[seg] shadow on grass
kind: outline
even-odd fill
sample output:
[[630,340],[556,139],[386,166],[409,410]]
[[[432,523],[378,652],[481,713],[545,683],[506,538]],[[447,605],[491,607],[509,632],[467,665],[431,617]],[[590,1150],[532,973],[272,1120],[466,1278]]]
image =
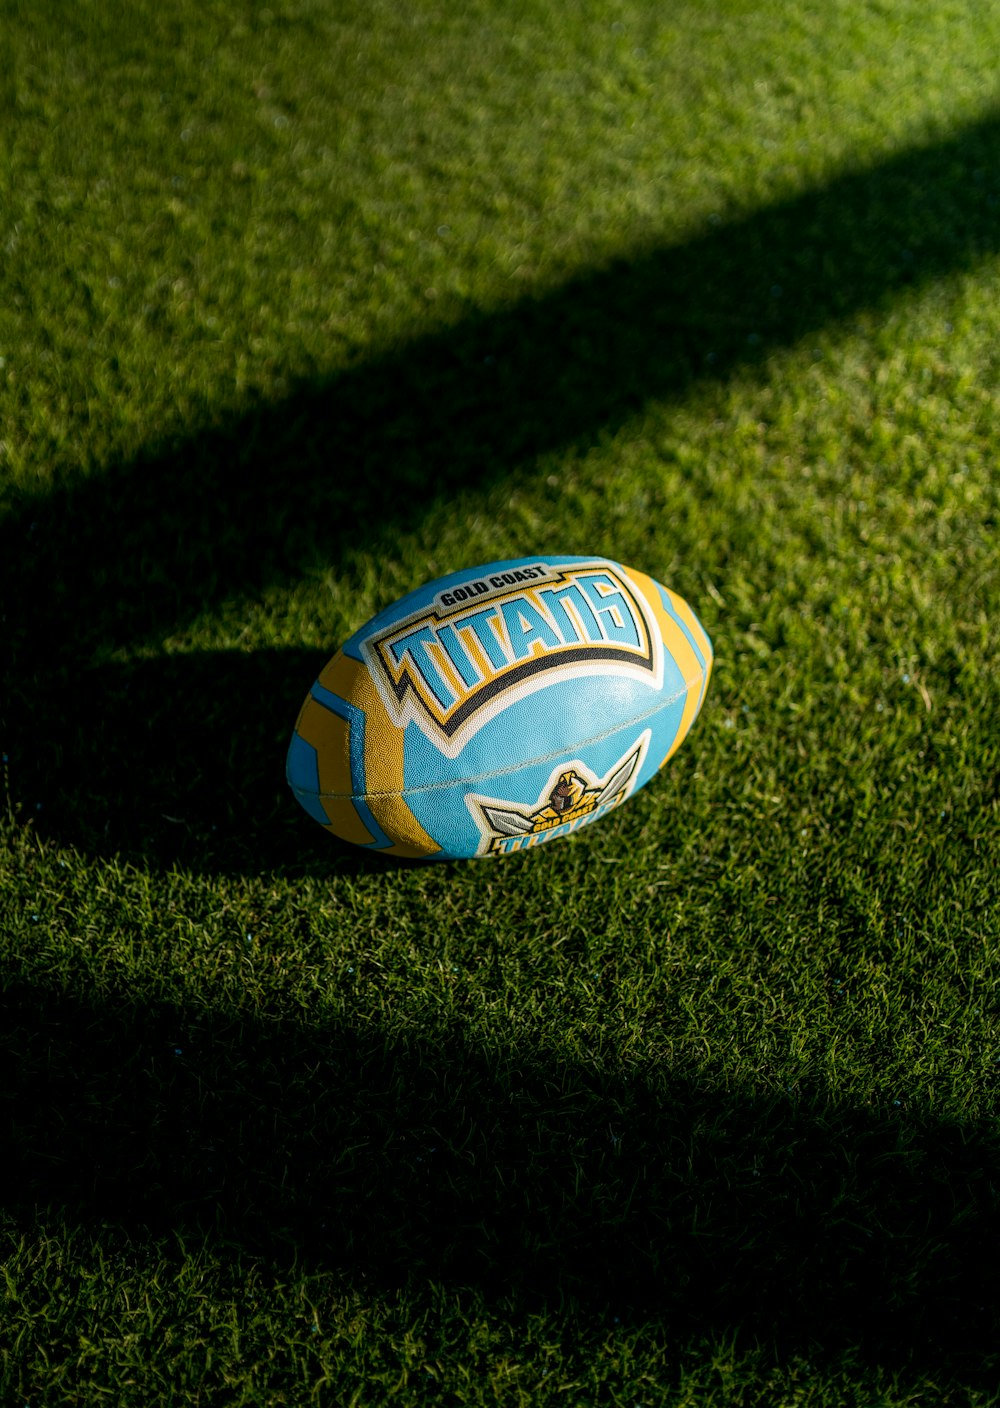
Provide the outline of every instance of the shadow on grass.
[[[390,555],[434,506],[531,472],[540,455],[586,445],[619,428],[651,399],[678,398],[700,381],[720,380],[821,328],[887,303],[903,289],[966,268],[1000,249],[999,119],[989,120],[673,246],[613,264],[493,313],[472,312],[450,326],[323,381],[293,389],[281,403],[207,415],[208,423],[125,464],[113,464],[16,505],[0,526],[0,598],[10,671],[0,694],[3,734],[17,799],[28,808],[41,801],[38,826],[57,840],[80,840],[114,851],[124,840],[112,821],[104,841],[93,814],[114,818],[122,806],[119,778],[143,786],[143,761],[105,729],[106,749],[122,751],[117,767],[95,769],[96,750],[88,745],[59,776],[55,807],[37,761],[79,734],[72,716],[89,690],[98,711],[139,678],[130,666],[95,677],[81,674],[88,662],[152,644],[233,596],[250,596],[332,566],[347,573],[359,550]],[[217,655],[201,666],[164,664],[155,694],[175,725],[159,734],[157,768],[166,792],[184,791],[207,688],[227,709],[233,749],[245,755],[273,729],[255,716],[262,703],[241,693],[245,666]],[[135,832],[126,848],[160,864],[174,856],[175,844],[155,827]],[[296,681],[286,732],[308,681]],[[264,682],[276,699],[286,682],[271,675]]]
[[327,875],[397,865],[326,835],[293,800],[284,778],[285,757],[297,711],[327,657],[326,653],[276,649],[155,656],[79,670],[72,692],[58,695],[35,723],[35,747],[21,750],[15,773],[22,821],[29,820],[38,832],[87,853],[153,858],[162,867],[178,866],[220,874],[300,874],[315,868]]
[[587,1316],[652,1322],[670,1336],[746,1335],[786,1353],[823,1357],[849,1349],[872,1364],[955,1376],[972,1385],[997,1374],[1000,1134],[993,1120],[951,1125],[904,1108],[881,1110],[765,1092],[713,1089],[661,1067],[624,1075],[536,1053],[484,1053],[455,1032],[398,1040],[381,1029],[190,1016],[164,1006],[78,1004],[14,986],[0,1004],[5,1208],[24,1228],[93,1225],[122,1230],[139,1246],[179,1231],[272,1263],[335,1272],[344,1284],[388,1291],[431,1282],[503,1303],[506,1314],[573,1305]]

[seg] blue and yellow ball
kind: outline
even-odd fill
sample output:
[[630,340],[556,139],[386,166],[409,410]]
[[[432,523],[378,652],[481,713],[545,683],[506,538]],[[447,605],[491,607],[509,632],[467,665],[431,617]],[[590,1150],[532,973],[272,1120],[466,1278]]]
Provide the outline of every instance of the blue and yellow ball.
[[686,601],[641,572],[603,558],[540,556],[467,569],[428,583],[380,613],[352,636],[324,668],[300,710],[288,754],[287,780],[304,809],[335,836],[373,850],[401,857],[463,858],[510,854],[569,834],[602,817],[648,781],[679,747],[700,710],[712,668],[712,644]]

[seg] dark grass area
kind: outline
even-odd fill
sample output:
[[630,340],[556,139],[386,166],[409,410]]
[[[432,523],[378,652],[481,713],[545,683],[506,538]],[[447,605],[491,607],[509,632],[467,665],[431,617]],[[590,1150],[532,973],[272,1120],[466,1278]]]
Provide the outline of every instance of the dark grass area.
[[770,1345],[774,1354],[833,1361],[849,1350],[862,1363],[958,1377],[966,1384],[992,1385],[982,1352],[997,1335],[997,1240],[1000,1229],[1000,1139],[993,1119],[943,1120],[910,1108],[862,1106],[812,1090],[714,1086],[663,1061],[631,1071],[516,1049],[486,1052],[457,1030],[398,1037],[378,1028],[206,1014],[118,998],[103,1006],[69,1002],[31,988],[13,987],[3,1002],[4,1116],[12,1132],[3,1174],[6,1215],[95,1225],[119,1244],[210,1238],[247,1261],[336,1274],[343,1286],[385,1295],[426,1283],[478,1298],[510,1318],[573,1305],[584,1323],[636,1322],[679,1344],[702,1337]]

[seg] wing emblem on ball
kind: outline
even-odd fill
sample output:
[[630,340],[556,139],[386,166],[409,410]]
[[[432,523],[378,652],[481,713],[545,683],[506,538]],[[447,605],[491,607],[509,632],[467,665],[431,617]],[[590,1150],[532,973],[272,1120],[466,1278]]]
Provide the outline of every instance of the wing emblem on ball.
[[579,760],[555,769],[533,807],[516,806],[473,795],[468,798],[484,837],[479,853],[499,855],[539,844],[571,832],[599,818],[626,799],[636,782],[651,735],[647,729],[620,759],[599,779]]

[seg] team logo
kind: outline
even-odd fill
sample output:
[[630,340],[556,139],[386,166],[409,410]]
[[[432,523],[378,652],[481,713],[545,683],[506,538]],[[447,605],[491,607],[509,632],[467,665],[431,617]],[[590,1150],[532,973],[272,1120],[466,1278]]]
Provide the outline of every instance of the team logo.
[[453,756],[487,719],[531,691],[559,679],[606,669],[610,674],[633,673],[656,689],[662,674],[662,647],[637,588],[621,570],[605,562],[561,567],[538,564],[467,581],[440,593],[427,607],[366,640],[362,648],[390,714],[401,728],[413,718],[441,751]]
[[598,819],[626,799],[636,782],[650,737],[647,729],[640,738],[603,778],[598,778],[579,760],[556,768],[533,808],[526,809],[493,799],[471,796],[467,799],[484,837],[478,853],[485,855],[503,855],[566,835]]

